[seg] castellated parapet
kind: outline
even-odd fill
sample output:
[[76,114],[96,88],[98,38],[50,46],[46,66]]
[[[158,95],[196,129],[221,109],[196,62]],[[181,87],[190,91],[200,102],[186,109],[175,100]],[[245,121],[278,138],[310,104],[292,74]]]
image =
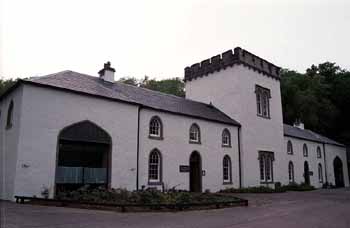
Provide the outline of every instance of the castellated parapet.
[[231,49],[221,54],[212,57],[212,58],[204,60],[199,63],[194,64],[190,67],[185,67],[185,76],[184,81],[190,81],[196,79],[200,77],[206,76],[217,71],[223,70],[236,64],[238,65],[241,64],[249,68],[262,74],[275,79],[280,80],[280,70],[281,68],[253,54],[239,47],[235,47],[233,52]]

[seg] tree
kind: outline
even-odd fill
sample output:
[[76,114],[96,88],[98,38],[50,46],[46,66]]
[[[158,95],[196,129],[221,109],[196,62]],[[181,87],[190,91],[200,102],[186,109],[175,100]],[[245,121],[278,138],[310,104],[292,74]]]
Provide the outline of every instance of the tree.
[[17,80],[9,79],[8,80],[2,79],[0,77],[0,96],[9,88],[13,85],[14,85]]

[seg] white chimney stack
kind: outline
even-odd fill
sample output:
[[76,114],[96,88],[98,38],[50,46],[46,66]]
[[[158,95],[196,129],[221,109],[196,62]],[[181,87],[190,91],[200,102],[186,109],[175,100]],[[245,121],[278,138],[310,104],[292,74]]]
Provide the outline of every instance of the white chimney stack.
[[101,79],[105,81],[112,82],[113,84],[114,80],[114,77],[115,69],[111,67],[111,64],[108,60],[108,62],[104,64],[104,68],[99,71],[98,73]]
[[303,129],[304,131],[304,123],[299,120],[296,120],[294,124],[294,127],[296,127],[300,129]]

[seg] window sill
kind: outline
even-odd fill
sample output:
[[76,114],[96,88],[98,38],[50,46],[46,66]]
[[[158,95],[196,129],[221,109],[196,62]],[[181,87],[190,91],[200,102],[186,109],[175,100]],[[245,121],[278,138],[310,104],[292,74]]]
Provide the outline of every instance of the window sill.
[[191,141],[190,139],[189,143],[192,144],[201,144],[201,142],[199,141]]
[[293,155],[293,153],[287,153],[287,155]]
[[260,181],[260,184],[273,184],[275,182],[273,181]]
[[223,185],[232,185],[234,183],[231,181],[225,181],[224,180]]
[[158,140],[163,140],[163,137],[161,136],[155,136],[149,135],[148,137],[149,139]]
[[222,145],[223,148],[232,148],[232,146],[230,145]]
[[158,185],[162,185],[162,182],[158,181],[148,181],[148,185],[152,185],[153,186]]
[[269,116],[265,116],[257,114],[257,116],[265,119],[271,119],[271,117]]

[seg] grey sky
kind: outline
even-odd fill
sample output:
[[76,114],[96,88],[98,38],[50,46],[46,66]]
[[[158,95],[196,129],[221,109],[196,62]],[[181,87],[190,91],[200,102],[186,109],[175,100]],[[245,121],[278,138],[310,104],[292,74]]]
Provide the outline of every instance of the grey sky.
[[312,64],[330,60],[345,68],[350,69],[349,55],[350,51],[350,1],[342,0],[319,1],[310,0],[306,1],[296,0],[285,1],[281,0],[243,0],[239,1],[209,0],[144,1],[88,0],[2,0],[0,11],[1,32],[0,37],[0,77],[19,77],[38,76],[68,69],[95,75],[105,61],[111,61],[118,77],[133,76],[140,78],[146,75],[160,79],[170,77],[183,77],[184,67],[235,47],[240,46],[282,67],[303,71]]

